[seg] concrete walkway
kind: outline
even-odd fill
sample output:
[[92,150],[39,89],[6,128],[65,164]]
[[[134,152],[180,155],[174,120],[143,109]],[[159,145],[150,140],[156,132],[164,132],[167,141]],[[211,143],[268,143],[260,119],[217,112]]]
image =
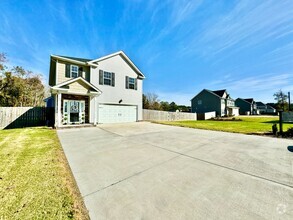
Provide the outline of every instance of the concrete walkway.
[[100,125],[94,128],[58,130],[58,135],[86,205],[89,210],[91,219],[220,219],[293,219],[293,153],[286,148],[293,145],[292,140],[201,130],[161,125],[143,122],[139,123]]

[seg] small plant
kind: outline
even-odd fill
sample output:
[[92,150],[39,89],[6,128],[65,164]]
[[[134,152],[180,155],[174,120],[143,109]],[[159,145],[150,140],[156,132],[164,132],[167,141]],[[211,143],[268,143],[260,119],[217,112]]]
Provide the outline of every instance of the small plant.
[[288,129],[286,132],[285,131],[283,136],[286,137],[291,137],[292,139],[293,135],[293,127],[292,127],[288,128]]

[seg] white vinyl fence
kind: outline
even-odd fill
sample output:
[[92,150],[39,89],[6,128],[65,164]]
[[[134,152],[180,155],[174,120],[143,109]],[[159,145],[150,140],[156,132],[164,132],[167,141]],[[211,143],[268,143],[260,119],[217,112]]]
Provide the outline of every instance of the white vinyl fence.
[[153,110],[143,109],[143,120],[150,121],[171,121],[190,120],[197,120],[197,118],[196,113],[177,112],[172,112]]

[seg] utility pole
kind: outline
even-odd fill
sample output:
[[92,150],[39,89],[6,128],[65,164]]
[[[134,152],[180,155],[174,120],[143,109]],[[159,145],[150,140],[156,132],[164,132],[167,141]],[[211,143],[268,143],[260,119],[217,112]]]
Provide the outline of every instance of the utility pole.
[[290,107],[290,103],[291,105],[290,100],[290,92],[288,92],[288,97],[289,107],[289,111],[291,110]]

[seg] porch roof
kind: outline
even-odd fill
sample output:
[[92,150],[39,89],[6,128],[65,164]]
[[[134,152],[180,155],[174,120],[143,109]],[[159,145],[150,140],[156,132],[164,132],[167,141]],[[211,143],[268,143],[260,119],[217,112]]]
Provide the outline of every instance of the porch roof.
[[[86,85],[90,88],[88,92],[90,94],[94,94],[98,95],[102,94],[102,91],[92,84],[84,79],[83,77],[76,77],[78,78],[73,78],[64,82],[58,84],[52,87],[51,86],[51,90],[56,91],[63,91],[65,92],[69,91],[69,87],[66,88],[66,86],[68,86],[73,83],[77,82],[81,82],[81,83]],[[84,85],[83,87],[85,87]]]

